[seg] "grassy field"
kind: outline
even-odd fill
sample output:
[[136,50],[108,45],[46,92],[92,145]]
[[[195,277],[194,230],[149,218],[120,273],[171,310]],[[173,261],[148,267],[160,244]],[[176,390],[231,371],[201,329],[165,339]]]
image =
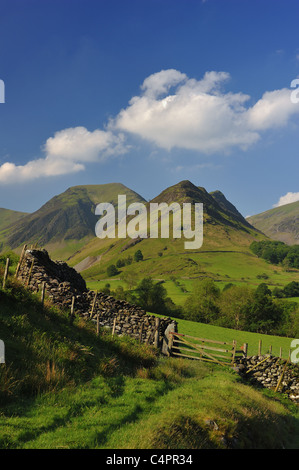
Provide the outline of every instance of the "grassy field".
[[259,340],[262,345],[261,353],[264,354],[268,353],[271,345],[273,355],[279,356],[280,352],[280,348],[282,348],[282,357],[287,358],[289,353],[292,338],[283,337],[235,330],[207,324],[199,323],[181,319],[174,318],[178,323],[178,332],[180,333],[197,337],[230,342],[236,339],[238,348],[245,343],[248,343],[248,355],[258,355]]
[[[139,344],[129,337],[111,337],[111,333],[102,330],[100,336],[96,336],[93,325],[77,317],[71,325],[68,315],[47,304],[42,308],[37,297],[29,293],[10,280],[6,291],[0,290],[0,331],[6,347],[6,364],[0,364],[0,448],[55,449],[95,449],[209,449],[232,448],[298,448],[299,430],[298,408],[281,395],[270,391],[258,390],[246,383],[231,369],[193,361],[161,357],[153,347]],[[203,330],[203,325],[180,321],[179,329],[187,333],[197,331],[205,335],[228,335],[228,329]]]

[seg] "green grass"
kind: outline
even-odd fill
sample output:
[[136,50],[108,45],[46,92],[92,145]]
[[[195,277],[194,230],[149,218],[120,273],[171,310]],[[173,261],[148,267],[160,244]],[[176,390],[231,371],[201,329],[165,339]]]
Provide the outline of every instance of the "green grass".
[[[120,375],[109,379],[99,376],[84,385],[52,394],[45,394],[32,401],[27,400],[20,404],[6,407],[1,414],[1,427],[0,448],[50,449],[65,448],[110,449],[216,449],[231,447],[242,448],[296,448],[298,441],[298,414],[277,401],[242,383],[237,375],[225,370],[190,361],[171,359],[162,359],[154,370],[141,369],[135,377]],[[211,426],[209,422],[215,422],[218,427]]]
[[257,355],[258,351],[259,341],[262,340],[262,354],[268,353],[271,345],[272,347],[272,354],[278,356],[280,353],[280,348],[282,348],[282,357],[287,358],[289,353],[292,338],[283,337],[235,330],[207,324],[199,323],[181,319],[175,319],[178,323],[178,331],[181,333],[192,336],[230,342],[236,339],[238,348],[245,343],[248,343],[248,355]]
[[[47,303],[43,309],[36,295],[30,294],[10,278],[6,291],[0,290],[0,331],[6,347],[6,364],[0,364],[0,448],[23,449],[56,449],[60,448],[113,449],[185,449],[256,448],[297,448],[299,436],[299,421],[298,408],[281,395],[270,391],[258,390],[243,382],[237,374],[228,368],[199,362],[159,356],[153,347],[140,344],[128,337],[111,337],[111,333],[103,329],[98,337],[90,323],[78,318],[71,324],[67,312],[62,312]],[[202,325],[179,320],[179,328],[181,332],[219,337],[227,336],[230,330]]]

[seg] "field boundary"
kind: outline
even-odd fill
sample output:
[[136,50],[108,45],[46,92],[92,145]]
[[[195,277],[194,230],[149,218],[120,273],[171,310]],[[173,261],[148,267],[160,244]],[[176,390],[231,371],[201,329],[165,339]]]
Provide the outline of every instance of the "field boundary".
[[[236,339],[231,342],[213,340],[205,338],[201,338],[172,331],[170,331],[168,341],[168,355],[182,357],[216,363],[225,366],[233,366],[237,359],[243,358],[247,356],[247,343],[245,343],[237,350],[237,343]],[[218,347],[220,346],[226,346],[224,347]]]

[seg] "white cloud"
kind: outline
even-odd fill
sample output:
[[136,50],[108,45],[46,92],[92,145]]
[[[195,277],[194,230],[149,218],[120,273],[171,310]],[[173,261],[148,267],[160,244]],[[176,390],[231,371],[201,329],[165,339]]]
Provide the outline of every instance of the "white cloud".
[[[285,125],[293,114],[299,113],[299,106],[294,106],[290,99],[291,90],[285,89],[266,92],[258,102],[251,107],[245,107],[250,97],[242,93],[221,92],[221,87],[231,77],[225,72],[207,72],[201,80],[190,79],[184,74],[173,69],[161,71],[150,76],[143,82],[140,95],[132,98],[126,108],[121,110],[117,117],[110,123],[110,129],[115,129],[134,134],[155,144],[164,149],[170,150],[174,147],[198,151],[206,154],[219,151],[225,152],[234,147],[245,149],[257,142],[260,138],[263,131]],[[173,91],[169,93],[171,87]]]
[[299,201],[299,192],[288,192],[287,194],[281,197],[280,198],[278,202],[279,203],[274,204],[273,207],[278,207],[291,203]]
[[263,130],[279,127],[286,125],[290,117],[294,114],[299,112],[299,107],[294,105],[291,100],[291,91],[288,89],[282,89],[269,92],[265,92],[263,96],[253,107],[248,110],[248,123],[249,127],[260,131]]
[[0,166],[0,183],[8,183],[33,180],[42,177],[56,176],[66,174],[74,173],[85,169],[85,163],[105,160],[112,155],[118,155],[126,152],[126,148],[124,144],[124,136],[114,134],[110,131],[96,130],[92,132],[83,127],[75,127],[62,130],[56,133],[46,141],[43,150],[46,154],[45,158],[41,158],[29,161],[24,165],[15,165],[14,163],[6,162]]
[[44,157],[32,160],[23,165],[6,162],[0,166],[0,182],[5,183],[33,180],[37,178],[61,175],[85,170],[85,165],[91,162],[103,162],[110,158],[127,152],[129,147],[126,143],[127,135],[137,136],[154,144],[158,147],[169,151],[174,148],[191,150],[206,154],[217,152],[225,153],[233,148],[240,148],[244,150],[256,143],[261,137],[262,132],[286,125],[291,117],[299,111],[299,107],[290,101],[292,89],[268,91],[252,106],[247,105],[251,97],[241,92],[237,93],[223,91],[224,86],[230,78],[229,73],[212,71],[206,72],[201,80],[191,79],[185,74],[175,69],[168,69],[153,74],[147,77],[141,86],[140,93],[129,101],[128,106],[120,111],[116,117],[109,122],[105,130],[97,129],[90,132],[84,127],[69,128],[56,132],[53,137],[49,137],[43,147]]

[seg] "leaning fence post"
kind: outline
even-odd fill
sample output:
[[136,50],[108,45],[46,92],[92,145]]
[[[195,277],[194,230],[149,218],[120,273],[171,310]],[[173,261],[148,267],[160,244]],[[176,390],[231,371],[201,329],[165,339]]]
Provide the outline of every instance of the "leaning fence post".
[[99,313],[97,313],[97,317],[96,328],[97,337],[99,334]]
[[72,299],[71,307],[70,316],[70,320],[71,324],[73,323],[74,319],[74,310],[75,300],[75,296],[73,296]]
[[6,264],[5,269],[3,281],[2,288],[5,289],[6,281],[8,275],[10,260],[8,257],[6,260]]
[[41,296],[41,300],[42,306],[44,305],[45,293],[45,286],[46,284],[44,280],[42,284]]
[[27,247],[26,243],[23,247],[19,260],[16,270],[15,274],[15,278],[17,278],[19,273],[20,268],[22,264],[25,252],[27,248]]
[[114,319],[112,332],[112,336],[114,336],[115,332],[116,324],[116,316]]
[[90,314],[90,318],[92,318],[93,317],[96,304],[97,297],[98,293],[98,291],[95,291],[95,293],[92,305],[92,309]]
[[232,352],[232,364],[236,363],[235,362],[236,347],[237,343],[236,340],[233,340],[232,345],[233,345]]

